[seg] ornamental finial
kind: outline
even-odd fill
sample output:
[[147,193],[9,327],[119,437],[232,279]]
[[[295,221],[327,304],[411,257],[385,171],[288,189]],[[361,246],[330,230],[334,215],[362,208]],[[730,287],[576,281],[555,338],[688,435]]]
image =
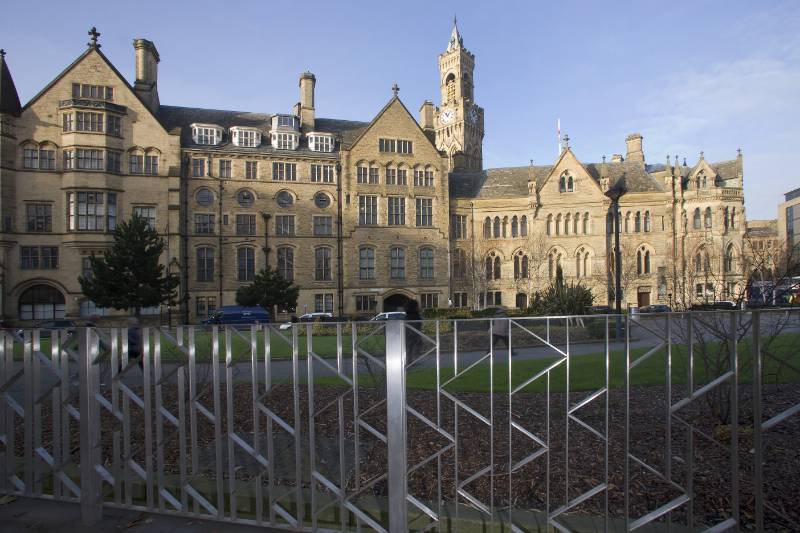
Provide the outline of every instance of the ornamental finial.
[[0,49],[0,57],[5,57],[6,53],[4,49]]
[[98,43],[98,39],[101,33],[97,31],[96,27],[93,26],[89,31],[88,34],[90,37],[90,41],[87,45],[93,48],[100,48],[101,45]]
[[400,89],[396,82],[395,82],[392,87],[392,90],[394,97],[397,97]]

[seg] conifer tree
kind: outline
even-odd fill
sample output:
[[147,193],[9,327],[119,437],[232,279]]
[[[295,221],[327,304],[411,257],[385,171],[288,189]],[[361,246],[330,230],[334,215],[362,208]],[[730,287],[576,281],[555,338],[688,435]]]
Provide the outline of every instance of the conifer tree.
[[239,305],[250,307],[259,305],[270,312],[275,304],[280,308],[291,309],[295,307],[299,293],[299,287],[289,280],[284,279],[278,271],[268,266],[257,274],[252,284],[240,287],[236,294],[236,300]]
[[128,221],[120,223],[114,231],[114,244],[111,250],[101,256],[92,255],[89,259],[91,268],[91,277],[79,276],[78,280],[85,295],[100,307],[134,311],[134,316],[140,317],[141,309],[166,303],[171,304],[174,300],[179,280],[177,275],[165,272],[165,266],[159,262],[166,245],[164,241],[143,217],[135,215]]

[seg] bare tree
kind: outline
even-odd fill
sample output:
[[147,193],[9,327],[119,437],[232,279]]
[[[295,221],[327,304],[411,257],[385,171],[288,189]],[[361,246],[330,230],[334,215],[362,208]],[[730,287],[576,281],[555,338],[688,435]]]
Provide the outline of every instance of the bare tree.
[[549,279],[547,268],[548,252],[550,247],[544,234],[537,232],[529,232],[527,236],[521,239],[519,249],[527,259],[527,271],[523,268],[520,257],[519,273],[515,270],[515,286],[518,293],[524,293],[529,300],[534,292],[541,290]]

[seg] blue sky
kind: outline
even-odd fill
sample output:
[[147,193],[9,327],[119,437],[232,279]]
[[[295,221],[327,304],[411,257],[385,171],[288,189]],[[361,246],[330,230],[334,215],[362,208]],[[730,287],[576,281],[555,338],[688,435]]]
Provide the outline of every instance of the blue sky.
[[[298,98],[297,76],[307,68],[317,74],[316,115],[369,121],[391,96],[391,84],[398,82],[402,99],[414,115],[425,98],[438,102],[437,54],[445,48],[455,12],[467,47],[476,55],[475,100],[486,109],[484,160],[487,167],[553,163],[556,153],[555,119],[561,117],[562,131],[570,135],[572,148],[583,161],[599,161],[603,154],[624,153],[624,137],[635,130],[643,134],[647,162],[664,162],[667,154],[678,154],[693,165],[702,149],[710,161],[733,159],[741,146],[745,160],[745,193],[748,218],[774,218],[782,193],[800,185],[800,1],[635,1],[617,2],[562,0],[546,2],[315,2],[156,2],[141,0],[134,2],[70,2],[70,10],[55,2],[5,4],[0,19],[0,42],[24,103],[84,50],[87,29],[96,24],[104,52],[130,81],[134,70],[133,37],[154,40],[161,56],[159,86],[161,102],[166,104],[270,112],[288,111]],[[50,20],[44,25],[35,22],[44,13]]]

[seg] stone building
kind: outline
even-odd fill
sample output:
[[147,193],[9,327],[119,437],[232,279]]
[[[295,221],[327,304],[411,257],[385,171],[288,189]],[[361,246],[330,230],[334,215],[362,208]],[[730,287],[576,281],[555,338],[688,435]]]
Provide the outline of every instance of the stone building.
[[455,24],[444,52],[439,57],[440,104],[424,101],[416,121],[398,96],[399,87],[372,120],[360,122],[318,117],[315,103],[316,77],[307,71],[299,77],[299,103],[269,113],[230,111],[161,105],[158,93],[159,52],[150,40],[135,39],[136,71],[132,86],[102,54],[94,28],[86,51],[22,107],[4,56],[0,56],[0,202],[3,317],[17,321],[106,314],[82,296],[77,278],[85,269],[87,256],[108,249],[116,222],[137,213],[148,218],[168,242],[163,262],[181,277],[179,303],[168,312],[192,323],[235,301],[235,291],[267,264],[301,286],[297,313],[315,311],[362,316],[399,307],[409,298],[417,298],[424,307],[478,307],[496,304],[524,307],[533,291],[546,285],[560,264],[567,279],[591,285],[599,304],[608,301],[612,277],[611,193],[621,192],[623,260],[620,266],[628,305],[717,297],[736,289],[742,278],[735,266],[741,253],[744,224],[741,153],[731,161],[710,164],[702,156],[692,167],[669,158],[662,164],[645,163],[641,134],[627,137],[627,153],[599,163],[582,163],[566,138],[562,154],[551,164],[483,170],[484,109],[475,102],[474,59]]

